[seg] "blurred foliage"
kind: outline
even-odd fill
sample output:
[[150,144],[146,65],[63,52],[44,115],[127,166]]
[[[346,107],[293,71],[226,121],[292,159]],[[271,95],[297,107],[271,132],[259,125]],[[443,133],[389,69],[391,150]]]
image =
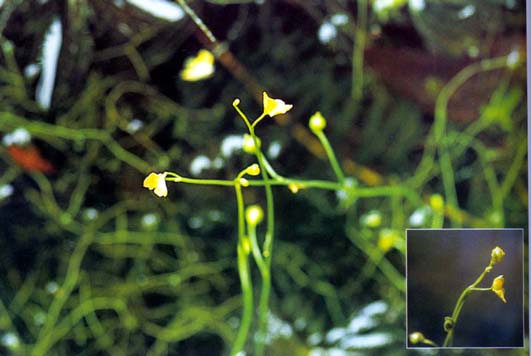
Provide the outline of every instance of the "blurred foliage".
[[[169,169],[190,176],[232,179],[252,159],[240,152],[223,155],[221,148],[227,135],[242,135],[244,127],[230,107],[234,98],[240,98],[246,111],[259,114],[251,99],[260,100],[262,88],[294,105],[290,115],[266,123],[258,130],[266,151],[275,143],[281,151],[268,157],[281,174],[309,178],[334,179],[318,143],[305,128],[307,118],[318,109],[328,118],[327,134],[348,176],[361,187],[374,188],[365,196],[306,189],[293,196],[287,189],[276,189],[277,240],[273,262],[273,294],[270,318],[270,355],[405,354],[405,227],[527,227],[527,156],[524,49],[525,19],[523,1],[302,1],[189,1],[222,44],[210,49],[217,53],[216,74],[205,82],[183,83],[178,75],[186,58],[211,45],[188,17],[170,21],[122,0],[59,1],[7,0],[1,4],[0,127],[4,143],[0,148],[0,353],[19,355],[178,355],[224,355],[235,336],[241,305],[235,258],[236,203],[224,188],[171,185],[169,199],[157,199],[140,185],[146,173]],[[48,109],[36,99],[50,61],[45,54],[50,26],[55,19],[61,21],[61,45]],[[445,85],[467,66],[498,56],[508,56],[509,68],[478,71],[442,101]],[[457,198],[454,206],[447,201],[445,171],[438,164],[445,154],[450,160]],[[17,157],[8,139],[21,127],[32,136]],[[381,224],[372,227],[362,223],[370,210],[381,213]],[[263,195],[258,189],[246,191],[246,201],[263,202]],[[434,193],[445,196],[445,208],[429,205]],[[197,171],[191,168],[199,155],[211,162]],[[381,250],[380,238],[394,236],[390,250]],[[434,135],[434,122],[445,122],[443,136]],[[378,194],[384,185],[401,194]],[[43,161],[54,167],[52,172],[42,172]],[[526,354],[525,350],[507,351],[503,354]],[[429,349],[414,354],[434,354]]]

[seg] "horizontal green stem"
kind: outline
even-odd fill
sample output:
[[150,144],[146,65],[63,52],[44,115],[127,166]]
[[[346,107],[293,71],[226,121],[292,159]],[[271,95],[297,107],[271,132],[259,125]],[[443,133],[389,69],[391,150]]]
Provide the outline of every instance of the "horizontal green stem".
[[[347,188],[359,197],[371,198],[370,197],[397,196],[404,196],[414,204],[422,204],[422,201],[415,192],[407,188],[392,185],[394,186],[364,187],[357,187]],[[322,180],[306,180],[286,178],[273,178],[268,181],[271,186],[287,186],[292,184],[296,184],[302,189],[313,188],[337,191],[345,188],[340,183]],[[237,183],[233,180],[209,179],[204,179],[188,178],[180,176],[178,178],[168,177],[165,180],[180,183],[203,185],[223,186],[234,187]],[[264,180],[248,180],[250,186],[262,187],[266,185]]]

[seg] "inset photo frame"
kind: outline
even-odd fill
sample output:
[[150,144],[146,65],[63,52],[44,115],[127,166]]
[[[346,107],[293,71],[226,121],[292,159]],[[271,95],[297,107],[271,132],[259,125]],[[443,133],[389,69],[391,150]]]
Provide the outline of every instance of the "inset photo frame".
[[524,348],[524,233],[523,229],[406,229],[407,329],[406,348]]

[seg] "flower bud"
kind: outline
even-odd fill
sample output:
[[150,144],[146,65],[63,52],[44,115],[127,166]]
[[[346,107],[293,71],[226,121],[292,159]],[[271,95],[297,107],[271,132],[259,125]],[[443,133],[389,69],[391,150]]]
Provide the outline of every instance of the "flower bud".
[[502,262],[503,258],[504,258],[505,254],[504,250],[498,246],[497,246],[492,250],[491,255],[491,260],[490,265],[494,265],[498,263]]
[[325,128],[327,123],[326,120],[320,112],[319,111],[314,114],[311,117],[309,121],[309,126],[312,131],[312,132],[317,133],[315,132],[320,132]]
[[262,208],[258,205],[250,205],[246,210],[245,217],[248,224],[251,225],[255,226],[259,224],[263,219],[264,215]]
[[[255,142],[251,135],[247,134],[244,134],[242,146],[243,151],[250,154],[254,154],[256,151],[256,147]],[[260,145],[260,141],[257,137],[258,145]]]
[[439,194],[434,194],[429,197],[430,202],[430,206],[432,207],[433,211],[440,214],[444,212],[444,201],[443,197]]
[[301,186],[299,184],[295,183],[289,183],[288,185],[288,189],[294,194],[298,193],[298,192],[301,188]]
[[249,186],[249,182],[245,177],[244,179],[243,177],[239,179],[239,184],[243,187],[247,187]]
[[246,169],[246,173],[252,176],[256,176],[260,174],[260,169],[259,165],[255,163],[256,164],[253,164]]
[[420,332],[414,332],[409,335],[409,340],[412,344],[416,344],[424,342],[425,338],[423,334]]
[[375,210],[371,210],[365,214],[360,218],[360,223],[365,226],[371,228],[375,228],[380,226],[382,222],[382,215],[379,211]]
[[380,232],[378,242],[378,248],[385,253],[395,246],[395,245],[400,239],[400,237],[396,231],[391,229],[382,229]]
[[251,252],[251,243],[248,237],[244,236],[242,240],[241,241],[242,248],[243,252],[247,255]]

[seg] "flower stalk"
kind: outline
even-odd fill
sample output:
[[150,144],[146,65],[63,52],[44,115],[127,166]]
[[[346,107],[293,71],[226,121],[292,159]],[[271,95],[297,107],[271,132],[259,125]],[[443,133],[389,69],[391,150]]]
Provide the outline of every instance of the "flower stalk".
[[503,259],[506,253],[498,246],[491,251],[491,259],[489,264],[475,281],[471,285],[464,289],[457,301],[451,317],[445,317],[443,328],[447,334],[442,347],[447,347],[452,346],[454,335],[455,327],[467,296],[472,292],[493,291],[506,304],[505,291],[503,287],[504,281],[503,275],[495,278],[490,288],[477,288],[487,274],[490,273],[494,265],[500,263]]

